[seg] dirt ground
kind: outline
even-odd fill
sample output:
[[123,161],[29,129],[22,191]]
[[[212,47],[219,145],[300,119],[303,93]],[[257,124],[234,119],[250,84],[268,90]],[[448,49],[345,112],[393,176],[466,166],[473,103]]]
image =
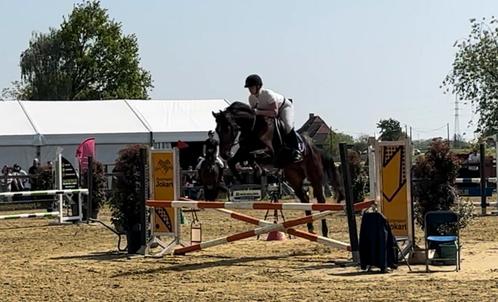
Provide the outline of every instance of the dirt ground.
[[[323,301],[327,300],[350,301],[496,301],[498,297],[498,216],[478,217],[462,234],[463,251],[462,256],[462,270],[458,272],[443,272],[425,273],[424,265],[414,265],[411,273],[405,264],[388,274],[365,273],[354,267],[341,267],[334,262],[348,260],[348,253],[330,249],[302,239],[294,239],[282,241],[270,241],[251,239],[212,248],[185,256],[167,256],[161,259],[137,257],[130,258],[117,252],[117,237],[101,226],[82,224],[78,225],[50,226],[48,219],[0,221],[0,301],[284,301]],[[203,239],[210,239],[245,230],[250,230],[252,226],[229,219],[226,215],[209,210],[201,212],[200,217],[203,227]],[[331,238],[347,240],[345,215],[339,214],[329,219]],[[244,211],[262,219],[264,212]],[[101,218],[107,222],[110,218],[104,212]],[[432,267],[436,270],[452,270],[446,267]],[[299,211],[292,215],[302,216]]]

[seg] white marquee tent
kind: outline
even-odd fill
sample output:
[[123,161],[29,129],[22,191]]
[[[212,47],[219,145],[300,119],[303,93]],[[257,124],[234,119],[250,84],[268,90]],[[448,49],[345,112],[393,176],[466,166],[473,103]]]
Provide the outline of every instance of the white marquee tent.
[[63,148],[63,156],[74,163],[75,151],[80,142],[89,137],[95,137],[97,148],[97,159],[105,164],[112,164],[117,156],[117,152],[128,144],[153,144],[160,147],[179,140],[188,142],[205,140],[208,131],[216,126],[211,112],[224,109],[229,103],[225,100],[114,100],[110,101],[12,101],[0,102],[0,111],[3,117],[0,126],[0,166],[18,163],[26,170],[34,159],[40,152],[40,160],[44,163],[55,158],[57,147]]

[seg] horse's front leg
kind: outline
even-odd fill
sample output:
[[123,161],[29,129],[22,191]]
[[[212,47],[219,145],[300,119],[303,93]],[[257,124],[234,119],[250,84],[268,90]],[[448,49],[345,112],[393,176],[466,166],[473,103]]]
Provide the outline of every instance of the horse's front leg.
[[[316,181],[312,183],[314,197],[316,197],[318,203],[325,203],[326,201],[324,194],[323,189],[321,182]],[[326,221],[326,219],[322,219],[321,222],[322,235],[325,237],[328,237],[328,227]]]
[[[309,198],[304,189],[304,183],[305,175],[298,169],[287,168],[283,170],[285,179],[290,185],[294,191],[295,195],[299,199],[301,203],[309,203]],[[314,233],[314,227],[312,222],[307,223],[307,228],[310,233]],[[305,213],[306,216],[309,216],[313,213],[309,210],[306,210]]]
[[242,182],[241,176],[239,172],[236,167],[236,164],[241,162],[243,158],[243,153],[239,151],[241,151],[241,149],[239,149],[232,158],[228,159],[227,163],[230,170],[233,176],[238,182]]

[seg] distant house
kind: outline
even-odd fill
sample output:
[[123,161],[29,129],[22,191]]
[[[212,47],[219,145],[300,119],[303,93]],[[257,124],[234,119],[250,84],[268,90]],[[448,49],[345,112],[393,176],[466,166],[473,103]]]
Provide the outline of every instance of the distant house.
[[326,144],[328,139],[332,133],[330,127],[326,124],[324,120],[317,115],[310,113],[309,118],[298,131],[299,134],[304,134],[312,138],[315,144],[319,148],[323,148]]

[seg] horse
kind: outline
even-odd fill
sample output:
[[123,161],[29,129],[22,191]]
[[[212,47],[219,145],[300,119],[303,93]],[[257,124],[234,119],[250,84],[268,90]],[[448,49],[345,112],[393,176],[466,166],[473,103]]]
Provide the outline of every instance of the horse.
[[[234,176],[238,175],[235,165],[244,160],[251,160],[259,150],[266,150],[267,158],[271,158],[273,165],[283,169],[284,178],[293,189],[295,194],[302,203],[309,203],[309,198],[303,187],[305,179],[309,181],[313,189],[314,195],[319,203],[325,203],[323,187],[327,179],[334,190],[336,200],[340,201],[344,199],[344,193],[337,170],[332,158],[316,147],[309,138],[303,137],[304,152],[302,161],[295,163],[290,160],[290,156],[286,156],[285,147],[278,134],[279,127],[270,122],[262,116],[256,114],[254,110],[247,104],[239,102],[234,102],[222,111],[212,113],[216,121],[216,129],[220,142],[220,154],[222,158],[228,161],[228,165]],[[328,228],[325,218],[321,222],[323,236],[328,236]],[[307,223],[308,231],[314,233],[313,223]],[[233,154],[232,149],[238,146],[238,150]],[[311,211],[305,211],[306,215],[311,215]]]
[[205,200],[212,201],[216,200],[218,196],[220,188],[220,183],[222,174],[222,170],[216,162],[216,158],[212,155],[207,155],[205,159],[198,170],[199,180],[203,186],[204,192],[204,196]]

